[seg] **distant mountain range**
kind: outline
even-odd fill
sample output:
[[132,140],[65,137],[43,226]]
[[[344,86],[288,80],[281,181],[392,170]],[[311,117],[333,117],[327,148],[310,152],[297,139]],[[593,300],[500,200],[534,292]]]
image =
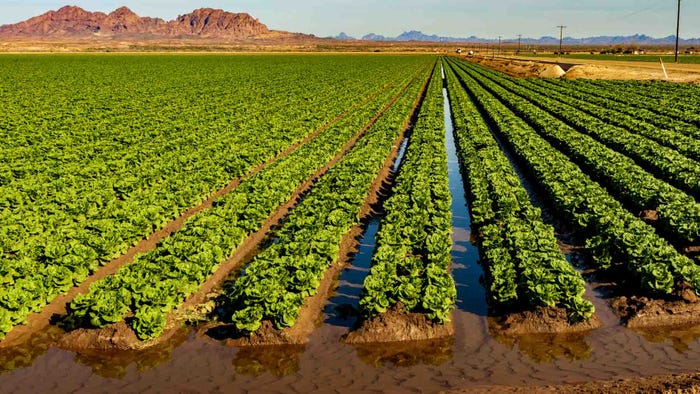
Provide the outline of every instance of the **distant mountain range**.
[[276,38],[292,37],[301,38],[315,38],[315,36],[269,30],[265,25],[246,13],[231,13],[219,9],[201,8],[170,21],[165,21],[159,18],[141,17],[126,7],[121,7],[108,14],[100,12],[90,12],[75,6],[65,6],[56,11],[50,11],[22,22],[0,26],[0,38],[67,38],[112,37],[157,38],[197,37],[219,39]]
[[[281,39],[291,38],[304,40],[317,39],[314,35],[271,30],[264,24],[246,13],[232,13],[220,9],[200,8],[168,22],[160,18],[140,17],[127,7],[121,7],[108,14],[101,12],[90,12],[75,6],[66,6],[54,11],[50,11],[22,22],[0,26],[0,38],[47,38],[51,39],[113,37],[158,39],[167,38],[205,38],[219,40],[232,40],[266,38]],[[564,37],[564,45],[594,45],[598,46],[622,44],[634,44],[648,46],[662,46],[675,44],[675,36],[656,38],[645,35],[638,34],[630,36],[602,36],[583,38]],[[369,41],[483,43],[496,43],[498,39],[486,39],[474,36],[464,38],[429,35],[413,30],[402,33],[396,37],[387,37],[371,33],[360,38]],[[522,44],[547,45],[558,45],[559,38],[546,36],[539,38],[522,38]],[[680,39],[682,45],[700,45],[700,38]],[[344,33],[340,33],[335,39],[342,40],[355,40]],[[503,42],[514,42],[518,39],[504,39]]]
[[[566,37],[562,40],[564,45],[607,45],[630,44],[658,46],[672,45],[675,44],[675,36],[673,35],[661,38],[656,38],[641,34],[627,36],[600,36],[581,38]],[[497,43],[499,39],[488,39],[472,36],[464,38],[456,37],[449,37],[434,35],[427,35],[420,31],[411,30],[403,33],[396,37],[388,37],[371,33],[364,36],[360,39],[371,41],[394,41],[403,42],[408,41],[431,42],[479,43]],[[559,38],[548,36],[537,38],[522,38],[521,43],[527,45],[559,45]],[[681,45],[700,45],[700,38],[679,39]],[[340,33],[339,35],[332,38],[343,40],[355,40],[355,38],[349,36],[344,33]],[[517,42],[517,38],[512,39],[503,39],[502,42]]]

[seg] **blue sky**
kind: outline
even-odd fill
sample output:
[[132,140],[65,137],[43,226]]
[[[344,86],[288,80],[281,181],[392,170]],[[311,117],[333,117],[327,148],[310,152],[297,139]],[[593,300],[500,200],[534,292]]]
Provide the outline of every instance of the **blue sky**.
[[[388,36],[395,36],[406,30],[419,30],[429,34],[464,37],[472,35],[489,38],[501,35],[508,38],[522,34],[527,37],[558,36],[557,24],[568,25],[564,35],[575,37],[606,35],[628,35],[639,33],[659,37],[675,34],[675,19],[677,2],[673,0],[617,0],[613,1],[593,0],[494,0],[490,1],[476,0],[386,0],[382,1],[360,0],[243,0],[229,1],[207,0],[192,1],[184,0],[0,0],[0,24],[17,22],[67,4],[77,5],[91,11],[108,12],[124,4],[140,15],[170,19],[200,7],[220,8],[234,12],[248,12],[273,29],[315,34],[319,36],[335,35],[342,31],[358,37],[371,32]],[[681,38],[700,37],[700,0],[682,0]]]

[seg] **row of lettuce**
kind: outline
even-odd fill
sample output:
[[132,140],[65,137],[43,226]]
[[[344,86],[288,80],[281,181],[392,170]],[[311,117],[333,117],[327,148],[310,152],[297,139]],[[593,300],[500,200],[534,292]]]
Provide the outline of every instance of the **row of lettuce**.
[[[480,67],[456,60],[449,60],[460,82],[494,125],[498,133],[532,174],[553,203],[557,211],[565,213],[570,222],[575,223],[582,234],[590,234],[587,243],[593,255],[595,264],[602,268],[609,268],[613,263],[621,265],[628,275],[627,279],[637,290],[645,293],[666,294],[675,290],[678,283],[686,283],[694,289],[700,288],[700,268],[685,256],[680,254],[669,242],[659,236],[653,227],[632,214],[604,188],[589,177],[585,171],[592,173],[595,166],[589,165],[578,166],[575,162],[583,160],[585,155],[592,164],[600,151],[594,148],[592,140],[586,154],[570,154],[571,158],[561,152],[570,152],[564,148],[560,151],[547,141],[557,137],[558,147],[575,146],[556,134],[557,130],[565,130],[565,125],[552,118],[546,118],[547,112],[537,111],[538,116],[550,121],[537,123],[537,117],[528,115],[528,101],[518,100],[503,89]],[[614,178],[618,184],[627,178],[623,172]],[[568,140],[575,141],[581,137],[570,133]]]
[[311,190],[286,218],[282,226],[272,234],[275,242],[264,248],[246,267],[242,274],[225,293],[224,309],[230,314],[230,320],[239,332],[246,333],[256,332],[264,321],[270,321],[276,330],[294,326],[305,299],[316,294],[323,278],[330,266],[341,259],[341,243],[353,227],[360,224],[363,205],[367,199],[382,167],[386,165],[391,149],[397,146],[403,131],[407,126],[428,73],[424,73],[410,84],[405,92],[367,131],[345,156],[314,184]]
[[553,84],[573,86],[578,90],[596,96],[600,96],[617,103],[637,109],[651,112],[667,125],[680,126],[681,130],[688,130],[696,137],[699,133],[698,129],[693,130],[688,128],[689,124],[700,128],[700,114],[695,110],[700,103],[697,98],[700,93],[700,88],[692,84],[672,84],[660,82],[617,81],[611,80],[572,80],[568,81],[547,81]]
[[[231,58],[187,59],[126,59],[121,67],[107,61],[103,74],[90,74],[91,67],[80,68],[93,83],[71,99],[58,94],[53,108],[41,107],[23,123],[18,120],[23,113],[13,99],[26,104],[26,98],[12,96],[13,89],[2,89],[0,100],[11,109],[9,127],[1,129],[8,142],[0,159],[0,247],[0,338],[63,292],[83,282],[89,274],[194,205],[235,177],[240,177],[302,139],[323,124],[337,120],[338,115],[349,112],[348,119],[331,127],[325,138],[278,166],[275,174],[255,176],[227,200],[228,214],[238,214],[235,225],[225,226],[227,216],[208,215],[193,218],[192,224],[147,257],[141,256],[115,276],[95,284],[95,288],[118,289],[75,300],[75,310],[91,311],[73,320],[100,324],[137,312],[139,332],[154,332],[164,316],[156,310],[172,308],[184,294],[190,294],[222,259],[273,210],[295,188],[302,176],[333,156],[326,144],[338,146],[380,109],[427,60],[419,57],[389,57],[365,62],[357,58],[330,60],[324,57],[279,59],[263,57],[232,63]],[[106,100],[115,90],[103,87],[131,77],[143,83],[110,106]],[[268,71],[239,84],[230,81],[249,76],[250,62],[265,62]],[[201,98],[193,91],[201,86],[192,81],[207,82],[215,94]],[[62,61],[47,66],[47,72],[60,73],[66,65]],[[65,61],[88,65],[97,59],[66,57]],[[68,104],[75,104],[75,116],[65,116]],[[79,99],[94,90],[93,101]],[[49,94],[57,89],[47,89],[31,95]],[[37,135],[36,141],[26,142],[27,134]],[[310,60],[318,64],[309,71],[306,66]],[[184,72],[154,73],[174,68]],[[36,83],[50,83],[32,74]],[[295,167],[297,176],[282,169]],[[308,83],[298,84],[300,72]],[[198,237],[203,242],[186,244]],[[178,83],[181,73],[187,83]],[[277,192],[270,184],[280,184]]]
[[[632,159],[647,171],[673,185],[695,196],[700,196],[700,164],[694,159],[683,154],[677,150],[663,145],[645,136],[642,126],[643,122],[631,122],[624,127],[617,127],[599,118],[605,118],[604,112],[599,108],[590,111],[596,113],[596,117],[589,114],[583,109],[589,106],[584,102],[573,101],[568,104],[564,103],[567,99],[548,90],[535,87],[527,80],[520,81],[491,72],[486,71],[484,75],[492,79],[505,89],[533,103],[544,112],[553,115],[582,134],[586,134],[596,141]],[[658,135],[664,131],[651,127]],[[547,96],[557,96],[552,98]]]
[[[80,327],[100,327],[120,321],[131,314],[130,324],[140,339],[159,337],[165,329],[167,314],[198,289],[209,276],[250,235],[258,231],[269,217],[281,206],[292,198],[302,184],[311,180],[313,176],[342,151],[351,139],[362,132],[363,128],[396,96],[403,93],[407,80],[379,95],[318,135],[311,141],[242,182],[232,191],[216,200],[213,207],[190,218],[181,230],[166,239],[155,249],[136,258],[133,262],[122,267],[117,273],[91,285],[89,293],[77,296],[70,304],[67,319],[63,322],[67,328]],[[295,276],[294,285],[313,286],[315,282],[310,272],[303,270],[314,268],[314,260],[310,258]],[[273,306],[283,321],[289,321],[291,309],[300,301],[287,294],[287,298]],[[263,280],[267,290],[278,291],[280,287]],[[333,233],[320,232],[317,236],[319,242]],[[250,293],[251,297],[263,288],[253,286]],[[325,244],[320,250],[333,250],[332,245]],[[306,287],[299,295],[303,296],[309,291]],[[305,240],[306,246],[315,244]],[[253,263],[252,273],[258,263]]]
[[[534,91],[525,88],[513,80],[482,69],[472,69],[489,82],[487,89],[502,101],[553,145],[566,154],[597,181],[611,190],[624,202],[639,210],[655,210],[658,214],[658,225],[663,233],[673,241],[686,245],[696,244],[700,239],[700,206],[694,198],[694,190],[700,187],[700,178],[691,167],[700,168],[700,164],[671,150],[675,155],[669,154],[668,149],[620,128],[606,132],[604,126],[586,116],[579,117],[580,111],[573,107],[555,109],[558,104]],[[617,149],[621,146],[604,139],[600,141],[588,133],[608,133],[615,139],[628,141],[629,149]],[[648,170],[648,162],[660,163],[653,170],[665,166],[664,177],[658,177]],[[578,118],[586,125],[574,128],[560,119]],[[633,158],[624,154],[631,151],[637,152],[636,156],[645,156],[648,160],[639,163]],[[688,163],[675,167],[674,163]],[[681,178],[684,182],[672,182]]]
[[580,273],[571,266],[559,249],[552,227],[543,223],[540,210],[533,206],[526,191],[510,163],[493,136],[481,114],[457,79],[453,70],[448,66],[445,70],[459,156],[469,197],[469,206],[472,218],[472,231],[477,237],[482,264],[487,272],[488,290],[490,304],[500,310],[531,309],[541,306],[566,308],[570,323],[588,320],[594,312],[593,304],[583,297],[585,290],[585,283]]
[[377,247],[373,257],[369,274],[365,278],[362,296],[359,303],[360,311],[365,319],[371,319],[395,307],[403,311],[423,313],[428,319],[441,323],[448,322],[456,299],[455,283],[449,272],[451,260],[451,196],[448,183],[441,73],[438,68],[433,74],[415,124],[411,133],[410,141],[393,186],[391,195],[384,203],[385,216],[382,220],[376,237]]
[[634,107],[608,98],[603,89],[598,89],[593,91],[555,82],[545,79],[529,79],[520,85],[544,96],[575,107],[584,112],[599,119],[596,123],[602,121],[640,135],[666,147],[671,148],[694,160],[700,159],[700,128],[664,114],[660,114],[644,108]]
[[[267,130],[239,131],[265,113],[251,109],[234,124],[206,116],[217,127],[239,134],[209,132],[195,138],[176,127],[180,142],[189,141],[193,149],[170,146],[158,132],[152,140],[164,142],[165,150],[140,144],[128,131],[120,137],[137,145],[135,156],[123,146],[110,155],[96,146],[110,138],[95,134],[92,146],[88,134],[79,132],[51,146],[48,138],[38,144],[51,149],[83,140],[91,166],[84,181],[61,179],[71,166],[47,173],[26,171],[11,172],[0,162],[0,187],[4,190],[42,180],[49,185],[40,190],[23,187],[0,200],[2,232],[0,276],[0,338],[61,293],[84,281],[90,273],[207,196],[226,181],[242,175],[303,138],[322,121],[342,112],[356,88],[372,93],[356,100],[346,113],[288,155],[267,164],[214,203],[212,207],[189,218],[183,228],[111,275],[92,284],[88,293],[74,298],[62,323],[66,328],[101,327],[126,320],[140,339],[158,338],[166,328],[168,314],[194,293],[238,248],[301,189],[314,182],[279,226],[225,292],[223,311],[240,333],[252,334],[267,320],[277,329],[293,326],[306,299],[316,294],[323,277],[340,256],[342,240],[360,221],[363,206],[390,151],[406,127],[423,91],[424,97],[411,132],[410,143],[384,208],[376,249],[359,304],[363,319],[372,319],[392,309],[420,313],[440,324],[448,323],[456,298],[455,282],[450,274],[451,220],[442,86],[445,78],[475,234],[485,269],[490,304],[501,312],[542,307],[564,307],[572,323],[590,319],[594,306],[584,298],[585,282],[560,253],[552,227],[545,224],[488,126],[487,120],[560,211],[585,234],[596,265],[604,269],[620,264],[639,291],[670,294],[683,282],[696,289],[700,286],[700,268],[656,232],[679,246],[700,241],[700,205],[695,200],[699,183],[692,118],[683,118],[654,135],[650,108],[641,122],[631,124],[631,115],[594,99],[576,106],[597,88],[591,83],[580,90],[556,83],[517,80],[453,58],[444,61],[444,76],[423,57],[404,62],[391,59],[389,68],[364,83],[358,77],[337,96],[321,105],[322,111],[288,102],[272,104],[272,110],[291,117]],[[657,211],[656,228],[631,214],[629,208]],[[49,213],[35,222],[19,220],[32,217],[32,200]],[[105,193],[91,200],[83,189],[110,184]],[[303,88],[296,89],[292,100],[308,98]],[[318,83],[310,83],[310,92],[320,93]],[[621,102],[633,96],[631,92],[618,98]],[[326,174],[314,179],[330,163]],[[168,162],[152,168],[159,159]]]

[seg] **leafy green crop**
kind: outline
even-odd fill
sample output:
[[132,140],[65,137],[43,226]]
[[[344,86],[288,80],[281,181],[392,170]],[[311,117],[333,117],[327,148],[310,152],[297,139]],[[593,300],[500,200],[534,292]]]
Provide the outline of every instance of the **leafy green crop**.
[[478,67],[461,62],[452,61],[458,68],[457,75],[497,127],[500,134],[535,175],[537,180],[560,212],[565,213],[570,221],[592,236],[587,242],[598,265],[605,269],[613,262],[622,264],[630,274],[630,279],[636,281],[639,290],[650,293],[661,294],[672,292],[675,283],[681,281],[689,283],[697,292],[700,287],[700,268],[689,259],[679,253],[666,241],[655,233],[654,229],[630,213],[602,187],[593,181],[564,155],[554,148],[523,120],[489,92],[496,88],[493,82],[474,70]]
[[[216,200],[212,208],[201,212],[188,219],[183,228],[162,242],[159,247],[137,258],[133,263],[123,266],[115,275],[92,284],[88,295],[71,303],[66,323],[67,327],[86,326],[100,327],[110,323],[121,312],[123,317],[133,312],[132,327],[141,339],[157,337],[162,333],[166,314],[196,290],[241,243],[249,235],[259,230],[268,217],[281,205],[290,199],[298,187],[333,158],[350,138],[354,135],[403,88],[403,82],[430,58],[419,57],[395,64],[395,72],[391,79],[395,86],[378,94],[292,153],[269,165],[251,177],[244,180],[231,192]],[[131,297],[123,302],[126,308],[118,311],[100,309],[100,301],[106,299],[116,305],[120,303],[125,288]],[[287,321],[297,318],[280,303],[281,312]],[[248,314],[257,316],[261,310],[247,310]],[[257,290],[250,288],[250,295],[255,296]],[[270,282],[269,290],[279,290]],[[378,79],[376,83],[386,83],[386,79]],[[255,323],[251,321],[247,324],[251,329]]]
[[[520,96],[512,93],[497,84],[489,84],[488,89],[505,102],[513,111],[524,119],[555,146],[563,151],[597,180],[614,191],[625,201],[641,210],[650,209],[658,211],[660,225],[666,233],[671,235],[682,243],[693,244],[700,239],[700,206],[693,197],[663,181],[641,167],[632,159],[581,133],[566,125],[536,105],[532,101],[541,102],[548,106],[557,107],[549,99],[527,91],[510,82],[489,73],[490,80],[500,83],[512,90],[520,92]],[[670,173],[676,174],[673,178],[682,178],[687,183],[694,185],[692,189],[700,188],[700,179],[691,170],[685,171],[687,163],[700,169],[700,165],[685,157],[671,154],[655,145],[645,145],[641,137],[619,130],[610,132],[618,141],[622,141],[622,135],[634,148],[629,148],[666,167]],[[563,112],[569,119],[576,118],[578,111],[570,107]],[[595,132],[604,133],[605,125],[596,125]],[[581,118],[583,123],[595,123],[586,118]],[[673,166],[674,161],[680,163],[678,167]]]
[[[4,108],[0,123],[0,249],[0,308],[2,319],[0,338],[6,333],[5,327],[23,323],[30,312],[38,311],[59,294],[84,281],[88,275],[193,206],[197,205],[218,189],[272,158],[326,123],[390,87],[427,60],[418,57],[235,56],[8,56],[0,59],[0,104]],[[198,241],[196,246],[167,245],[183,261],[171,262],[177,277],[185,276],[198,283],[210,273],[214,261],[229,251],[219,237],[242,238],[246,232],[212,230],[212,226],[226,229],[226,222],[207,219],[202,225],[213,238],[194,233],[188,235]],[[123,303],[132,307],[148,298],[158,305],[171,307],[179,296],[171,296],[173,287],[184,293],[193,291],[192,285],[184,285],[173,278],[145,286],[145,271],[139,271],[127,288],[136,295]],[[107,306],[115,296],[101,302],[93,320],[101,325],[115,319],[123,310]],[[272,195],[239,195],[237,204],[247,204]],[[255,225],[255,215],[239,221],[244,229]]]
[[553,229],[542,222],[540,210],[532,205],[525,190],[479,112],[457,80],[453,70],[446,66],[446,73],[449,97],[452,105],[458,150],[470,196],[469,200],[472,217],[472,233],[478,235],[480,253],[487,269],[488,291],[493,305],[502,309],[511,308],[516,304],[526,308],[541,306],[564,306],[571,321],[588,320],[594,311],[593,305],[583,297],[585,290],[584,280],[565,259],[557,245]]
[[227,301],[225,307],[231,314],[231,320],[239,331],[245,333],[253,332],[259,328],[263,320],[270,320],[278,330],[291,326],[296,322],[299,311],[305,299],[315,294],[325,272],[332,263],[338,261],[341,241],[351,228],[359,224],[361,207],[377,174],[385,162],[394,142],[410,118],[411,109],[428,74],[422,72],[409,85],[406,92],[369,128],[365,134],[341,160],[319,179],[307,195],[291,212],[280,229],[274,233],[275,241],[256,256],[247,266],[244,273],[226,293]]
[[[596,112],[596,117],[584,111],[588,104],[576,102],[571,105],[563,103],[561,98],[550,99],[538,89],[525,88],[523,84],[489,71],[479,70],[480,73],[495,82],[494,89],[508,90],[516,94],[507,94],[519,101],[518,96],[530,101],[530,105],[519,105],[514,109],[529,122],[539,121],[537,128],[542,128],[541,124],[558,123],[557,118],[574,127],[579,134],[587,135],[593,138],[583,138],[587,141],[601,141],[595,145],[610,147],[629,157],[656,176],[695,196],[700,196],[700,163],[682,154],[675,150],[646,137],[640,131],[642,123],[633,119],[627,126],[630,130],[624,129],[598,118],[604,115],[600,111],[590,110]],[[664,131],[653,127],[648,131],[667,141],[668,136],[659,135]],[[693,138],[684,140],[695,142]],[[537,108],[532,112],[528,108]]]
[[411,136],[410,142],[390,197],[385,203],[386,217],[382,219],[377,238],[377,249],[373,257],[370,272],[364,282],[363,294],[359,304],[364,317],[372,317],[384,312],[390,307],[400,304],[404,310],[424,313],[429,319],[442,323],[449,321],[456,297],[455,283],[449,273],[451,242],[451,198],[448,187],[447,166],[440,72],[436,70],[433,75]]
[[684,125],[676,129],[691,136],[700,137],[700,113],[696,110],[700,102],[700,87],[692,84],[668,83],[657,81],[640,82],[638,81],[584,80],[565,81],[579,90],[601,96],[611,101],[638,109],[643,109],[652,113],[664,120],[671,120],[671,124],[680,122],[687,125],[691,124],[696,126],[695,130],[688,128]]
[[613,99],[621,93],[610,94],[601,88],[591,91],[585,91],[569,84],[553,83],[546,79],[530,79],[521,81],[522,86],[526,87],[546,96],[559,101],[573,106],[605,122],[627,129],[632,133],[639,134],[660,144],[677,150],[684,155],[696,160],[700,160],[700,134],[700,129],[695,125],[646,109],[624,104]]

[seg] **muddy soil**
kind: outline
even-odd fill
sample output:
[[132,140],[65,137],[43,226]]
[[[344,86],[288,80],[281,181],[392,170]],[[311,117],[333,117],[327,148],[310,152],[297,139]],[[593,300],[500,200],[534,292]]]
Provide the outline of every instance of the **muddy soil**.
[[[358,241],[363,231],[363,224],[367,222],[373,213],[373,209],[380,201],[383,196],[383,191],[392,173],[392,167],[396,159],[400,147],[410,125],[410,120],[418,109],[429,79],[425,79],[418,97],[414,102],[409,120],[402,127],[403,132],[395,139],[390,153],[369,189],[367,197],[359,211],[360,223],[343,236],[340,246],[339,259],[326,271],[315,295],[306,299],[301,309],[296,323],[291,327],[280,330],[275,329],[270,321],[264,321],[262,327],[250,336],[241,336],[236,334],[231,327],[213,328],[217,335],[222,335],[226,330],[234,335],[224,341],[229,345],[242,346],[290,345],[302,345],[308,342],[308,337],[321,322],[322,318],[322,312],[327,300],[336,286],[341,271],[347,267],[353,256],[357,251]],[[405,91],[407,84],[403,91],[386,105],[378,115],[363,129],[362,134],[373,125],[376,121]]]
[[566,310],[562,308],[555,308],[539,307],[534,310],[512,313],[499,317],[494,317],[490,319],[498,330],[504,335],[554,334],[582,332],[593,330],[601,326],[601,323],[595,315],[585,322],[569,323]]
[[353,344],[365,343],[388,342],[422,341],[450,337],[454,334],[454,328],[451,322],[443,324],[438,324],[427,319],[424,314],[416,313],[410,313],[402,311],[401,305],[397,305],[390,309],[386,312],[372,319],[362,321],[359,327],[346,335],[343,339],[346,343]]
[[668,375],[637,379],[623,379],[607,381],[578,383],[566,385],[558,385],[527,387],[490,386],[472,390],[444,391],[443,393],[517,393],[523,393],[544,394],[548,393],[581,394],[585,393],[608,394],[649,393],[679,394],[684,393],[692,394],[700,393],[700,375],[692,374],[682,374],[680,375]]
[[700,323],[700,302],[698,302],[698,298],[693,291],[689,289],[684,289],[680,298],[673,300],[654,299],[645,297],[630,296],[630,297],[625,296],[617,297],[611,301],[612,308],[626,326],[630,328],[650,328],[654,327],[683,325]]

